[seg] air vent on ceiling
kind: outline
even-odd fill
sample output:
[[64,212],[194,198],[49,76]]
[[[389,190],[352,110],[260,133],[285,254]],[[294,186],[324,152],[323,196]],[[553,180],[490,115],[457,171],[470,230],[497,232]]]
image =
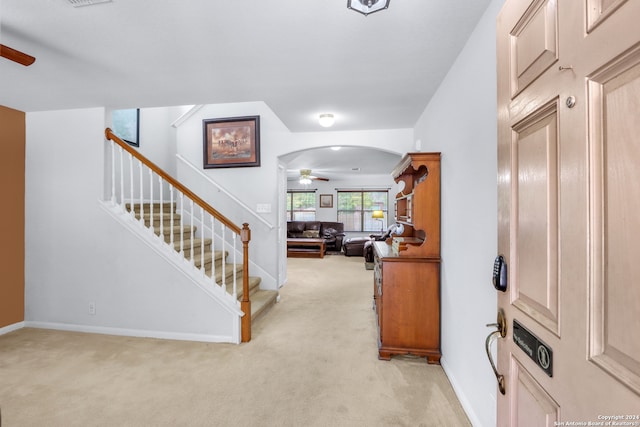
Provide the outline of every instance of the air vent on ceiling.
[[111,0],[66,0],[74,7],[80,7],[93,5],[101,3],[105,3],[113,1]]

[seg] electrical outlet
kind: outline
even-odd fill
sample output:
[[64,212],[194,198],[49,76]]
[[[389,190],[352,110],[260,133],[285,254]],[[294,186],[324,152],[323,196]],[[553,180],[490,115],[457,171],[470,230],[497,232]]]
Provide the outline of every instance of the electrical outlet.
[[96,311],[95,302],[89,302],[89,314],[91,315],[95,315],[96,313]]

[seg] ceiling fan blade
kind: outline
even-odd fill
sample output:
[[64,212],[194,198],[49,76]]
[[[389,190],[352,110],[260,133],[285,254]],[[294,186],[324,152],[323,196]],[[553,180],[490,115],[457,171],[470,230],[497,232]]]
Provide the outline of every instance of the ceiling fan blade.
[[0,56],[25,66],[29,66],[35,62],[36,58],[27,54],[4,45],[0,44]]
[[329,179],[327,178],[314,176],[310,176],[311,179],[314,180],[325,181],[329,181]]

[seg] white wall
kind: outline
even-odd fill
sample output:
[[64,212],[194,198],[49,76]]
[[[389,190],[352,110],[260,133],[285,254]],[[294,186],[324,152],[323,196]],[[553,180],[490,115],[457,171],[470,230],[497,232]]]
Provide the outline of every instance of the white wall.
[[491,284],[492,265],[497,249],[497,199],[496,188],[497,166],[495,20],[504,0],[493,0],[454,65],[430,102],[415,127],[415,139],[421,141],[422,151],[442,151],[442,288],[441,293],[442,315],[442,363],[474,426],[495,426],[496,381],[485,354],[484,341],[490,331],[484,324],[495,322],[497,306],[496,293]]
[[[27,113],[26,119],[25,264],[25,319],[27,324],[88,331],[181,338],[194,338],[214,341],[229,340],[235,319],[205,293],[111,217],[100,205],[103,187],[105,109],[90,109]],[[89,302],[95,302],[96,315],[89,315]]]
[[169,108],[145,108],[140,110],[140,144],[138,151],[172,176],[176,177],[176,162],[175,158],[176,148],[176,129],[170,125],[179,117],[183,110],[181,107],[171,107]]

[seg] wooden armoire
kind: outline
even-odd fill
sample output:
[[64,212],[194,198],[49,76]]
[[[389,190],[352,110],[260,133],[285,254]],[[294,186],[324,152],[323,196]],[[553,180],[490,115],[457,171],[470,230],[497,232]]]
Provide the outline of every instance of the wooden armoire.
[[411,354],[427,358],[429,363],[439,363],[441,355],[440,346],[440,153],[407,153],[392,172],[395,181],[404,183],[404,187],[395,197],[396,222],[403,225],[404,232],[385,241],[374,242],[374,301],[378,330],[379,359],[389,360],[392,355]]

